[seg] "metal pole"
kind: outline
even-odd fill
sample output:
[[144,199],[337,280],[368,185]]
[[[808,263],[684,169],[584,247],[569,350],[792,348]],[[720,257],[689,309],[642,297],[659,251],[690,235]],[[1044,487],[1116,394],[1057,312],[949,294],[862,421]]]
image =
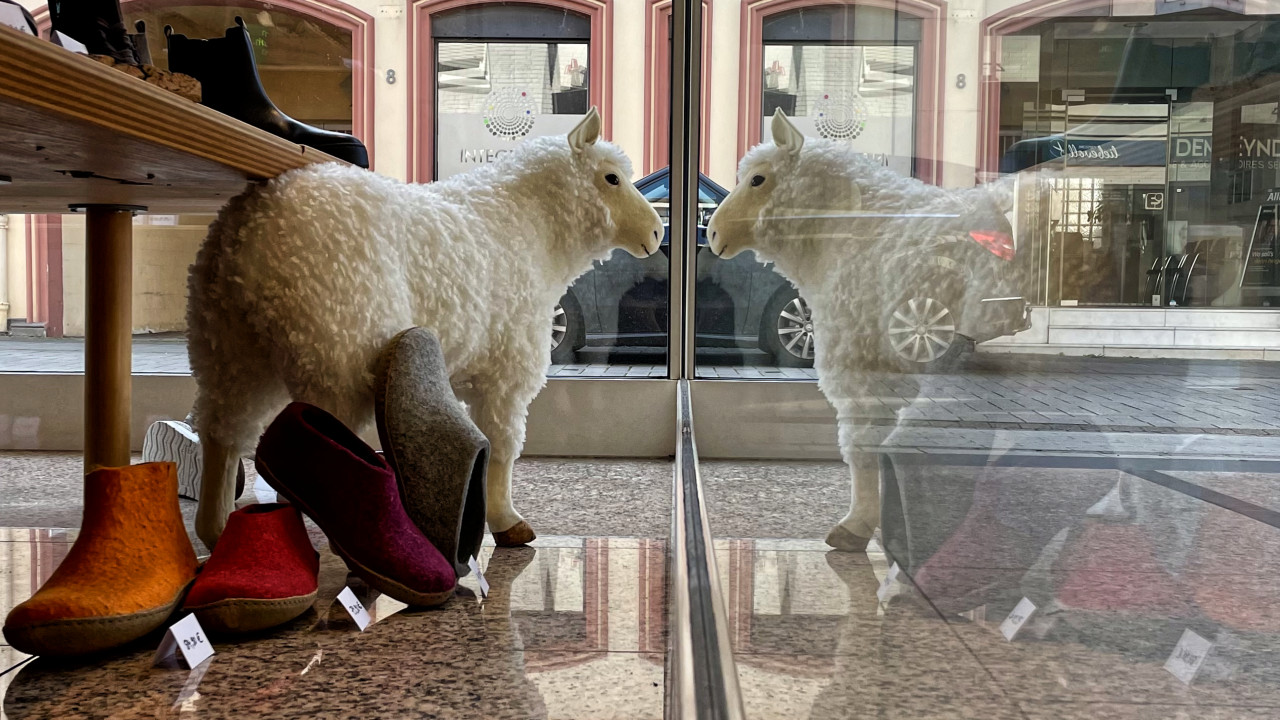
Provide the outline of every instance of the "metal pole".
[[670,379],[693,378],[695,370],[694,301],[696,293],[696,269],[698,216],[698,191],[701,112],[700,101],[702,45],[702,21],[701,0],[674,0],[672,13],[671,82],[670,168],[671,190],[670,224],[671,232],[668,367]]

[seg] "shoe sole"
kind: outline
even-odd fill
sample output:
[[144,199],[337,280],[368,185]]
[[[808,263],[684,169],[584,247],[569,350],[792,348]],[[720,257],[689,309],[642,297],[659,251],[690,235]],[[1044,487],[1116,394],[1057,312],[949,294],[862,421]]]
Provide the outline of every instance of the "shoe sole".
[[318,593],[314,591],[309,594],[285,598],[274,599],[230,598],[198,606],[186,606],[182,610],[195,614],[202,627],[211,633],[228,634],[250,633],[267,629],[292,621],[306,612],[315,602]]
[[22,627],[6,626],[3,631],[5,637],[14,648],[31,655],[67,657],[90,654],[118,647],[145,636],[161,627],[180,605],[194,579],[181,588],[170,603],[155,608],[124,615],[68,619],[52,621]]
[[174,462],[177,467],[179,497],[198,500],[200,493],[202,462],[198,437],[193,431],[187,429],[172,421],[162,421],[153,424],[149,427],[144,438],[142,457],[143,462],[162,461]]
[[[149,427],[144,437],[142,455],[142,462],[166,461],[175,463],[177,467],[179,497],[195,500],[199,500],[203,474],[203,457],[198,435],[186,423],[174,421],[158,421]],[[242,496],[246,482],[243,462],[237,457],[236,499]]]
[[[373,588],[390,597],[413,606],[424,607],[435,607],[448,601],[454,594],[456,588],[434,593],[425,593],[413,590],[396,581],[374,572],[351,558],[332,537],[328,537],[331,549],[345,562],[350,570],[354,572]],[[259,457],[255,457],[255,466],[260,476],[279,494],[284,496],[292,504],[314,520],[315,515],[306,504],[289,491],[276,479],[272,471],[263,463]]]

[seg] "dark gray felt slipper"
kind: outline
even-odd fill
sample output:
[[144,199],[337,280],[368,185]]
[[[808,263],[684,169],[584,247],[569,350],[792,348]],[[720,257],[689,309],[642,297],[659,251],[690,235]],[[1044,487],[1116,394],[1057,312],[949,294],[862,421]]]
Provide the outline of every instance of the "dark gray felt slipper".
[[436,337],[426,328],[413,328],[396,335],[381,352],[375,372],[375,412],[378,431],[385,457],[397,476],[405,510],[412,521],[463,577],[468,573],[468,558],[479,553],[484,531],[486,511],[485,490],[489,443],[452,392],[443,354]]

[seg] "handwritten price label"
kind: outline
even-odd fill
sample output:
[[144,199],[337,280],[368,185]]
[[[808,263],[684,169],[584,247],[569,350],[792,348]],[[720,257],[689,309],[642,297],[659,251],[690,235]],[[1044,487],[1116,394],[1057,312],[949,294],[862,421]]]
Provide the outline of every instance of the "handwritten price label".
[[1019,631],[1037,609],[1033,602],[1024,597],[1019,602],[1012,611],[1000,625],[1000,631],[1007,641],[1012,641]]
[[889,595],[889,591],[893,583],[896,581],[900,571],[899,566],[895,561],[891,566],[877,592],[877,597],[880,602],[885,602]]
[[179,651],[188,668],[194,668],[213,655],[215,651],[209,642],[194,614],[190,614],[168,628],[153,659],[153,664],[157,664]]
[[1212,646],[1210,642],[1189,629],[1185,629],[1172,654],[1165,663],[1164,668],[1185,684],[1190,684],[1205,661]]
[[339,594],[337,598],[344,608],[356,623],[362,633],[372,621],[368,611],[356,597],[350,587],[346,587]]

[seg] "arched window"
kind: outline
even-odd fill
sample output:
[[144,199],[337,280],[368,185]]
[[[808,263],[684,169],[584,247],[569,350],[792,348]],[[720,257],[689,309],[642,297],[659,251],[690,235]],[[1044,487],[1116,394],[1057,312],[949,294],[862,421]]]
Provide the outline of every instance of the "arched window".
[[942,152],[941,116],[942,2],[869,2],[822,4],[792,0],[759,0],[744,3],[743,41],[741,45],[741,106],[746,110],[739,123],[739,155],[764,138],[765,118],[781,107],[805,134],[844,141],[902,174],[931,182],[940,181]]
[[420,0],[414,6],[413,37],[410,44],[410,66],[414,74],[410,101],[409,178],[418,182],[449,177],[475,165],[492,161],[524,138],[566,133],[593,104],[601,109],[606,137],[611,133],[608,52],[610,43],[606,14],[610,8],[608,0],[562,0],[534,3],[477,3],[464,0]]

